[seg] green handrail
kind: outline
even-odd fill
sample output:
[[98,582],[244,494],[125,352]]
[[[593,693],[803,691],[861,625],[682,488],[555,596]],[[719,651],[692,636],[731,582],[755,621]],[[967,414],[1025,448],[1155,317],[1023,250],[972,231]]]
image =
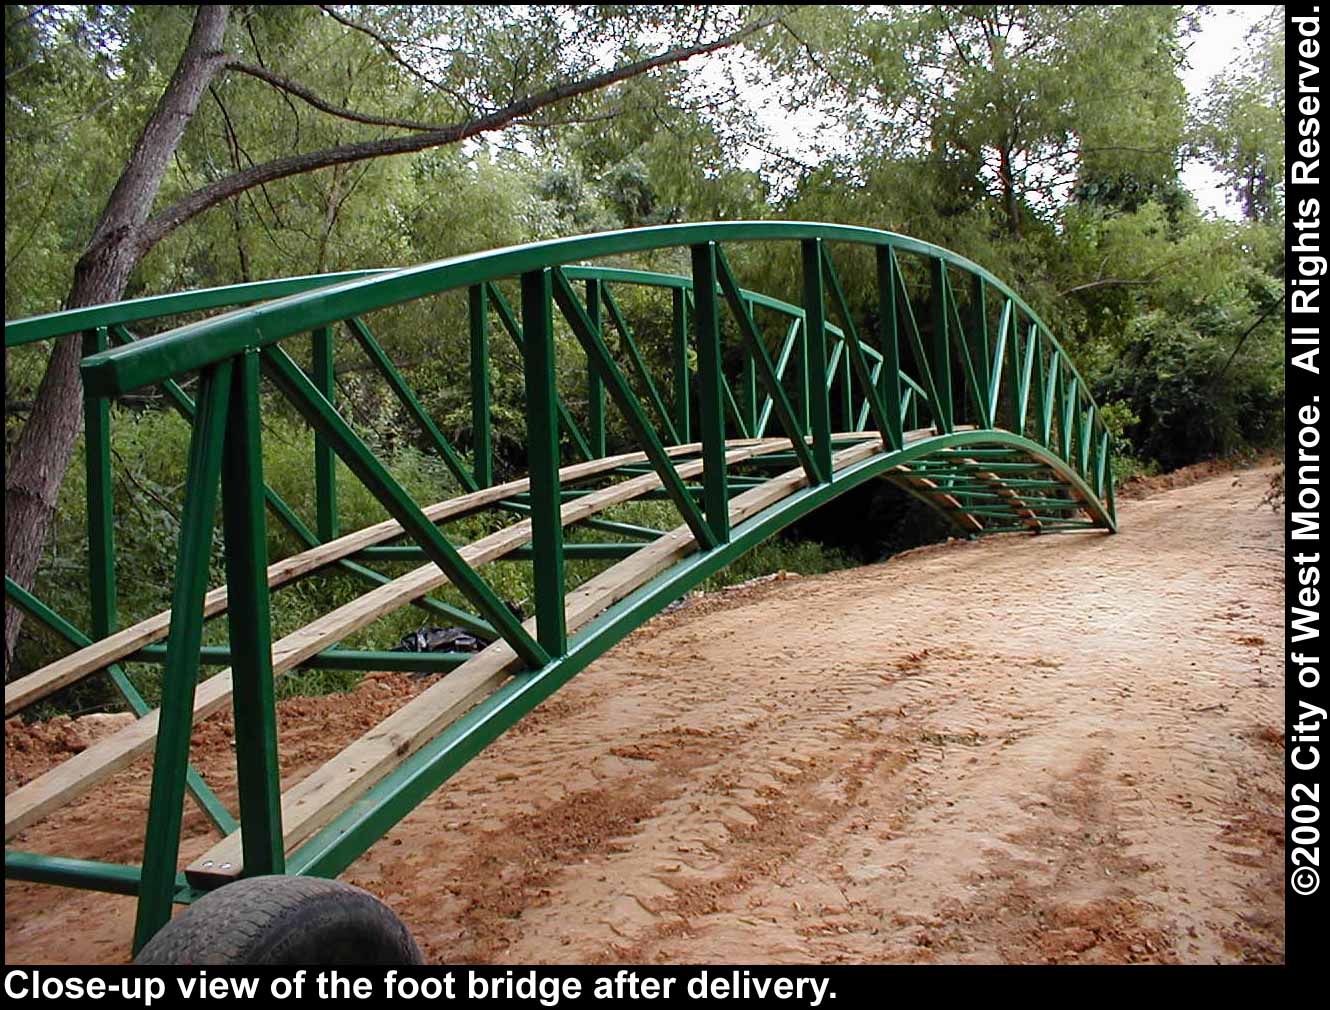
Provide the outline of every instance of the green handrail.
[[54,312],[5,322],[5,347],[9,348],[103,327],[121,325],[217,308],[228,308],[282,297],[347,280],[390,273],[392,269],[376,269],[301,276],[149,296],[107,304]]
[[967,258],[936,245],[896,233],[866,227],[805,222],[748,221],[654,226],[544,241],[458,256],[433,263],[321,285],[251,308],[242,309],[180,327],[125,348],[116,348],[88,357],[83,362],[84,382],[97,395],[122,394],[183,372],[195,370],[316,327],[419,298],[548,267],[571,264],[581,260],[722,241],[798,241],[815,239],[899,250],[935,258],[979,278],[1013,302],[1060,353],[1062,349],[1046,323],[1023,299],[993,274]]

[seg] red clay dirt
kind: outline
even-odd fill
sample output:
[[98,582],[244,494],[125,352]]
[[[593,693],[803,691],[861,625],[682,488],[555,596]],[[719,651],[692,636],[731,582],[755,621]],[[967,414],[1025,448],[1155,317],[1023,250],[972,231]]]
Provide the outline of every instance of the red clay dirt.
[[[916,550],[880,565],[815,577],[774,579],[704,597],[643,627],[491,747],[362,857],[345,876],[393,905],[433,962],[1280,962],[1283,957],[1282,519],[1261,505],[1269,468],[1216,475],[1121,506],[1122,535],[1007,536]],[[15,883],[5,893],[6,962],[124,962],[134,914],[130,899]],[[139,861],[150,766],[144,761],[18,838],[21,849],[126,862]],[[350,694],[281,703],[282,751],[287,783],[296,781],[423,686],[403,676],[375,675]],[[11,789],[108,728],[107,719],[6,726],[6,789]],[[195,732],[194,760],[224,798],[235,795],[230,719],[213,718]],[[182,854],[188,859],[211,844],[207,823],[189,807]]]

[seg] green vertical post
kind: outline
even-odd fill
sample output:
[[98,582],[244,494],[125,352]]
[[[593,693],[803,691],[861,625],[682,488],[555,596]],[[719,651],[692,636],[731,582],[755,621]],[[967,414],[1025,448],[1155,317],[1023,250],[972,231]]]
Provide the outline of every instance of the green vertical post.
[[207,589],[222,452],[233,366],[229,359],[203,373],[199,412],[191,436],[188,482],[177,553],[177,565],[168,640],[169,650],[164,671],[134,941],[135,953],[169,920],[174,894],[194,701],[203,626],[203,598]]
[[853,399],[852,368],[850,354],[847,346],[842,340],[840,362],[840,378],[842,429],[848,431],[853,430],[855,426]]
[[801,241],[803,276],[803,306],[805,317],[805,406],[810,422],[814,454],[819,470],[830,480],[832,473],[830,398],[827,387],[827,351],[822,242],[818,239]]
[[674,289],[672,293],[672,329],[675,377],[675,407],[677,420],[676,429],[682,442],[688,443],[692,441],[691,426],[689,357],[688,350],[688,317],[686,293],[683,289]]
[[[114,631],[117,621],[117,593],[115,573],[114,520],[112,485],[110,427],[110,400],[104,397],[84,397],[85,448],[85,494],[89,548],[89,581],[92,634],[93,639],[106,637]],[[104,326],[83,333],[83,353],[84,357],[109,348],[109,332]]]
[[986,296],[987,286],[982,276],[974,273],[971,277],[972,285],[972,294],[970,310],[973,345],[978,352],[975,363],[980,383],[980,399],[984,407],[984,416],[981,422],[985,427],[991,428],[995,426],[991,399],[986,395],[990,387],[992,375],[992,360],[988,332],[988,316]]
[[[316,531],[324,542],[338,538],[339,532],[336,486],[336,460],[331,446],[323,436],[315,432]],[[314,331],[312,342],[312,377],[314,385],[329,402],[335,401],[335,380],[333,364],[333,330],[329,327],[322,327]]]
[[470,335],[470,367],[473,456],[472,474],[478,487],[483,488],[493,485],[493,458],[490,408],[489,355],[489,301],[487,285],[479,284],[468,288],[469,331]]
[[903,448],[903,431],[902,424],[898,308],[897,273],[893,260],[894,255],[890,246],[879,246],[876,250],[876,266],[879,307],[878,311],[880,348],[883,355],[883,365],[879,374],[879,389],[886,408],[888,430],[884,434],[891,449]]
[[528,461],[532,531],[532,544],[537,641],[552,658],[565,654],[567,645],[564,601],[563,538],[560,511],[558,424],[551,271],[546,268],[523,274],[521,282]]
[[[588,357],[587,368],[588,419],[590,449],[594,457],[602,458],[607,455],[604,383],[599,372]],[[597,331],[602,333],[602,285],[598,279],[587,279],[586,284],[586,305],[588,317]]]
[[696,320],[701,440],[703,448],[704,510],[708,525],[719,543],[727,543],[729,539],[728,491],[727,485],[724,404],[722,385],[725,381],[721,345],[715,243],[692,245],[691,254]]
[[949,316],[947,300],[946,269],[945,262],[939,257],[931,257],[929,261],[931,290],[930,303],[932,327],[932,368],[938,401],[937,408],[942,415],[944,428],[949,431],[954,428],[953,389],[949,335]]
[[259,403],[260,368],[258,351],[251,351],[236,359],[225,436],[222,489],[228,594],[227,614],[234,689],[232,700],[244,869],[247,877],[285,872],[275,702],[271,653],[272,641],[267,570],[268,563]]
[[758,397],[757,371],[756,360],[751,350],[746,350],[743,356],[742,377],[743,406],[748,434],[753,437],[758,437],[758,416],[759,412]]

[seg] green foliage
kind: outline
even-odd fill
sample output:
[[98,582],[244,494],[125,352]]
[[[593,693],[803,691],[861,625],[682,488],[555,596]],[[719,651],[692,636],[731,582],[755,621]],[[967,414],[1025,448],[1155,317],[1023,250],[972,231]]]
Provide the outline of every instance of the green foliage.
[[1229,454],[1245,447],[1272,444],[1282,430],[1282,375],[1251,362],[1222,370],[1230,351],[1214,338],[1156,310],[1132,321],[1121,357],[1102,378],[1102,396],[1127,402],[1139,420],[1124,431],[1141,454],[1168,470],[1204,458]]
[[1135,476],[1151,473],[1157,468],[1154,464],[1141,461],[1126,432],[1140,428],[1141,420],[1127,401],[1118,400],[1100,405],[1099,415],[1113,439],[1113,454],[1111,462],[1114,481],[1119,484]]
[[[1198,14],[1176,6],[994,5],[875,7],[805,5],[732,58],[674,66],[576,99],[537,121],[420,154],[348,165],[280,180],[212,209],[157,244],[133,276],[129,296],[318,271],[411,264],[571,233],[672,222],[773,217],[866,224],[918,236],[963,253],[1013,285],[1052,327],[1091,386],[1117,442],[1116,477],[1278,441],[1282,427],[1283,11],[1254,33],[1248,53],[1189,111],[1178,70]],[[372,38],[309,6],[249,7],[235,17],[226,44],[240,59],[295,78],[338,107],[411,122],[452,122],[586,70],[600,58],[641,56],[659,41],[732,26],[755,11],[732,6],[356,6],[354,17],[399,47],[405,67]],[[6,317],[57,309],[97,217],[190,29],[178,7],[10,5],[6,15]],[[151,390],[115,410],[114,435],[121,621],[133,621],[168,606],[189,429]],[[384,127],[327,116],[249,74],[225,73],[208,93],[175,158],[157,208],[240,167],[289,153],[383,136]],[[440,429],[466,455],[473,443],[465,295],[457,293],[386,309],[366,320]],[[708,583],[708,589],[780,569],[809,573],[873,559],[948,533],[901,493],[886,490],[856,502],[855,520],[879,538],[850,545],[812,522],[768,543]],[[337,404],[420,503],[436,501],[458,490],[419,430],[343,332],[337,349]],[[36,592],[77,624],[87,625],[83,473],[69,470]],[[497,478],[526,469],[522,357],[495,317],[491,325],[490,367]],[[312,435],[275,397],[264,405],[267,480],[307,520],[313,519]],[[665,404],[674,405],[668,294],[620,286],[615,292]],[[825,122],[810,165],[754,157],[778,145],[743,95],[750,73],[792,119],[821,108]],[[362,593],[365,583],[333,570],[282,589],[274,598],[279,635]],[[798,248],[735,244],[725,250],[744,285],[798,302]],[[1202,217],[1176,171],[1185,156],[1205,158],[1225,175],[1248,220],[1241,224]],[[7,450],[34,394],[48,350],[35,345],[6,354]],[[860,329],[873,334],[878,301],[870,253],[837,247],[832,251]],[[587,418],[585,359],[567,327],[558,324],[559,391],[579,425]],[[408,607],[349,637],[343,645],[383,648],[436,617]],[[347,530],[384,518],[380,505],[342,469],[338,511]],[[501,596],[516,603],[531,599],[530,563],[502,561],[483,570]],[[612,510],[611,517],[669,529],[681,521],[671,504],[642,501]],[[64,649],[47,636],[23,638],[14,668],[30,670]],[[687,273],[687,251],[673,250],[611,264]],[[298,671],[283,690],[342,689],[355,677]],[[471,540],[495,528],[492,516],[448,523],[448,536]],[[610,452],[638,448],[621,415],[608,410]],[[297,541],[271,522],[271,556],[294,552]],[[64,701],[74,709],[107,701],[83,687]],[[585,579],[603,564],[570,562],[569,580]],[[632,374],[617,331],[606,339],[626,373]],[[927,280],[907,263],[912,295],[922,297]],[[156,670],[133,671],[151,697]],[[207,641],[222,642],[226,622],[211,622]],[[773,349],[781,333],[759,312]],[[510,304],[520,306],[516,284],[502,283]]]

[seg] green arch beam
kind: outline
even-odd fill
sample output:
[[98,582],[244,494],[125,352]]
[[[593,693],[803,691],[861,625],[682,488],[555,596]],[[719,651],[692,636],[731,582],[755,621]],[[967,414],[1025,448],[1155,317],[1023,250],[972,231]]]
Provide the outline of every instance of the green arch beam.
[[[88,402],[89,590],[98,624],[81,653],[94,654],[117,634],[108,401],[146,386],[163,385],[193,426],[177,579],[170,619],[136,647],[133,658],[166,663],[167,705],[156,714],[154,783],[142,869],[7,851],[6,875],[138,894],[137,947],[169,919],[171,905],[227,880],[227,872],[177,874],[179,808],[184,794],[202,629],[215,500],[222,497],[232,645],[208,652],[207,662],[230,662],[237,731],[256,744],[237,749],[244,854],[225,864],[235,871],[335,874],[506,728],[663,606],[801,516],[873,478],[891,479],[969,533],[1116,529],[1109,433],[1083,379],[1044,321],[1016,293],[978,264],[930,243],[878,229],[810,222],[749,221],[670,225],[565,238],[460,256],[414,267],[298,277],[144,298],[5,323],[6,348],[79,333],[87,350],[81,366]],[[513,654],[511,667],[464,713],[427,733],[297,841],[286,838],[273,733],[272,677],[302,663],[371,668],[383,655],[336,648],[336,638],[288,662],[269,632],[269,590],[333,564],[349,566],[375,585],[372,598],[430,606]],[[466,294],[472,459],[430,415],[369,328],[373,312],[450,293]],[[332,380],[336,329],[353,337],[466,493],[455,502],[421,507],[338,411]],[[314,430],[317,521],[313,530],[262,482],[260,370]],[[489,333],[493,315],[515,343],[523,364],[528,477],[509,491],[494,486]],[[534,562],[535,615],[523,624],[474,569],[493,558],[447,540],[434,518],[485,510],[524,517],[493,536],[510,539],[501,554]],[[801,264],[799,297],[792,301],[740,287],[725,250],[738,243],[796,248]],[[338,457],[394,518],[382,531],[339,535],[334,462]],[[673,502],[684,524],[672,532],[622,525],[597,514],[624,489]],[[563,566],[570,557],[614,562],[595,579],[610,587],[599,610],[566,623]],[[666,292],[665,346],[647,349],[613,291],[631,286]],[[834,260],[851,245],[873,253],[872,306],[852,306]],[[265,506],[295,532],[303,553],[268,567]],[[624,419],[640,455],[606,458],[605,398]],[[586,434],[566,401],[569,354],[586,374]],[[692,275],[630,269],[622,258],[671,250]],[[477,614],[401,588],[412,577],[432,589],[446,578]],[[313,378],[293,362],[282,342],[313,333],[317,351]],[[632,541],[565,544],[565,526],[579,523]],[[433,562],[409,576],[389,577],[369,564],[391,559]],[[199,313],[215,314],[130,340],[128,326],[170,322]],[[451,654],[431,667],[465,678],[473,660]],[[928,297],[910,291],[906,276],[924,266]],[[179,392],[179,379],[198,374],[197,401]],[[99,665],[86,657],[77,675],[112,667],[124,650]],[[672,382],[652,375],[652,360],[670,363]],[[517,282],[521,298],[510,303],[499,282]],[[41,796],[41,779],[23,788]]]

